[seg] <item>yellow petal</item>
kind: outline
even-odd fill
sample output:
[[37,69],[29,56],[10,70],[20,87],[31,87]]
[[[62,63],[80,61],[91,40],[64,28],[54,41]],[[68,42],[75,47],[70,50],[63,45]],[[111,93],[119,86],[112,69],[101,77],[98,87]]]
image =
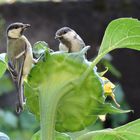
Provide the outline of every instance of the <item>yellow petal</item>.
[[114,103],[118,106],[116,107],[120,107],[120,106],[117,102],[115,98],[115,96],[113,92],[113,90],[115,87],[115,85],[106,78],[104,77],[102,77],[102,79],[104,83],[104,87],[103,88],[106,96],[109,96],[113,99]]
[[107,93],[112,93],[114,88],[115,88],[115,85],[110,82],[109,82],[105,84],[103,88],[104,88],[104,92]]

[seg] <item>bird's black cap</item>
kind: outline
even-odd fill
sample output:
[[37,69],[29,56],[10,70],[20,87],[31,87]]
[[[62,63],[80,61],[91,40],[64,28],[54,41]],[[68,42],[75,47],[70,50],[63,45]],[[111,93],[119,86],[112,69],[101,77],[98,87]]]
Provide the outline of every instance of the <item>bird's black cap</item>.
[[63,35],[72,30],[71,28],[67,27],[62,27],[64,28],[60,28],[59,31],[58,29],[55,35],[55,38],[58,38]]
[[9,30],[13,29],[22,28],[24,29],[31,26],[29,24],[25,24],[18,22],[14,23],[13,23],[9,25],[7,29],[7,34]]

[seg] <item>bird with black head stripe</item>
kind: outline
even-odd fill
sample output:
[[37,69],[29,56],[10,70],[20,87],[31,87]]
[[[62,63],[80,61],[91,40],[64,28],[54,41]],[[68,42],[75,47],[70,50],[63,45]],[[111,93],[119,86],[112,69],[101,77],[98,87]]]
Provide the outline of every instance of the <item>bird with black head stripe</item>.
[[7,29],[7,48],[8,66],[9,70],[16,85],[18,94],[17,112],[19,113],[20,112],[23,110],[24,100],[24,92],[23,83],[25,78],[29,73],[32,67],[33,61],[32,48],[30,43],[27,38],[23,35],[24,31],[29,27],[31,26],[29,24],[17,23],[19,22],[11,24],[10,24],[8,28]]

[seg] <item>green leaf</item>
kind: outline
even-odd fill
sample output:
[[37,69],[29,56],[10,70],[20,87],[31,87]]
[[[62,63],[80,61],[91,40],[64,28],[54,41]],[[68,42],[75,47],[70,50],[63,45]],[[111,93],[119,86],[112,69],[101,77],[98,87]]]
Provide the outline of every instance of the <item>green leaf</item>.
[[137,120],[132,122],[120,127],[113,129],[108,129],[97,131],[90,132],[81,136],[75,140],[103,140],[101,139],[106,140],[139,140],[140,138],[140,119]]
[[105,32],[101,46],[99,51],[99,55],[105,53],[105,54],[112,50],[116,49],[117,48],[128,48],[138,50],[140,50],[140,21],[136,19],[130,18],[121,18],[116,20],[115,20],[110,23],[107,28]]
[[92,63],[90,68],[89,69],[86,73],[89,73],[90,70],[94,68],[97,64],[106,54],[115,49],[122,48],[127,48],[136,50],[140,50],[140,21],[136,19],[130,18],[120,18],[111,22],[108,26],[105,32],[98,55]]
[[6,53],[2,53],[1,55],[0,53],[0,79],[2,77],[5,72],[7,68],[6,61]]
[[[87,126],[93,123],[98,119],[98,115],[102,115],[108,113],[124,113],[129,111],[123,111],[112,106],[111,104],[105,103],[105,100],[101,83],[99,77],[94,71],[91,71],[89,75],[84,80],[82,75],[88,67],[85,62],[81,62],[77,61],[67,53],[59,54],[49,54],[47,53],[46,57],[46,61],[38,63],[32,70],[28,78],[28,87],[26,83],[25,92],[27,100],[27,105],[30,111],[34,113],[40,119],[39,100],[38,95],[43,96],[42,100],[44,100],[45,104],[42,104],[42,110],[46,118],[48,114],[50,115],[48,116],[54,118],[46,111],[50,111],[52,114],[52,111],[56,113],[55,122],[56,122],[55,126],[56,130],[61,132],[74,131],[83,130]],[[78,57],[80,54],[74,54]],[[48,123],[51,121],[49,119]],[[45,115],[45,111],[46,113],[47,115]],[[45,107],[50,106],[47,108]]]
[[[70,136],[66,135],[68,134],[63,133],[55,132],[55,140],[71,140]],[[40,133],[40,131],[36,132],[38,133],[35,133],[31,139],[32,140],[41,140],[40,136],[41,138]]]

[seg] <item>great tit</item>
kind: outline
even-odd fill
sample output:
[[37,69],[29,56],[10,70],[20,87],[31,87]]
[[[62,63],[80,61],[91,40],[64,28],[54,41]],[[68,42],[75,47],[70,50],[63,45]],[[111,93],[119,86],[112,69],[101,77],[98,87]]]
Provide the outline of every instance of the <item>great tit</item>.
[[29,27],[31,26],[28,24],[19,23],[17,22],[18,23],[13,23],[8,26],[7,31],[7,48],[8,66],[9,70],[11,74],[12,78],[15,83],[17,89],[18,97],[18,102],[16,108],[17,112],[19,113],[23,110],[24,100],[24,92],[23,83],[25,78],[29,73],[32,67],[33,61],[32,47],[30,43],[27,38],[23,35],[24,31]]

